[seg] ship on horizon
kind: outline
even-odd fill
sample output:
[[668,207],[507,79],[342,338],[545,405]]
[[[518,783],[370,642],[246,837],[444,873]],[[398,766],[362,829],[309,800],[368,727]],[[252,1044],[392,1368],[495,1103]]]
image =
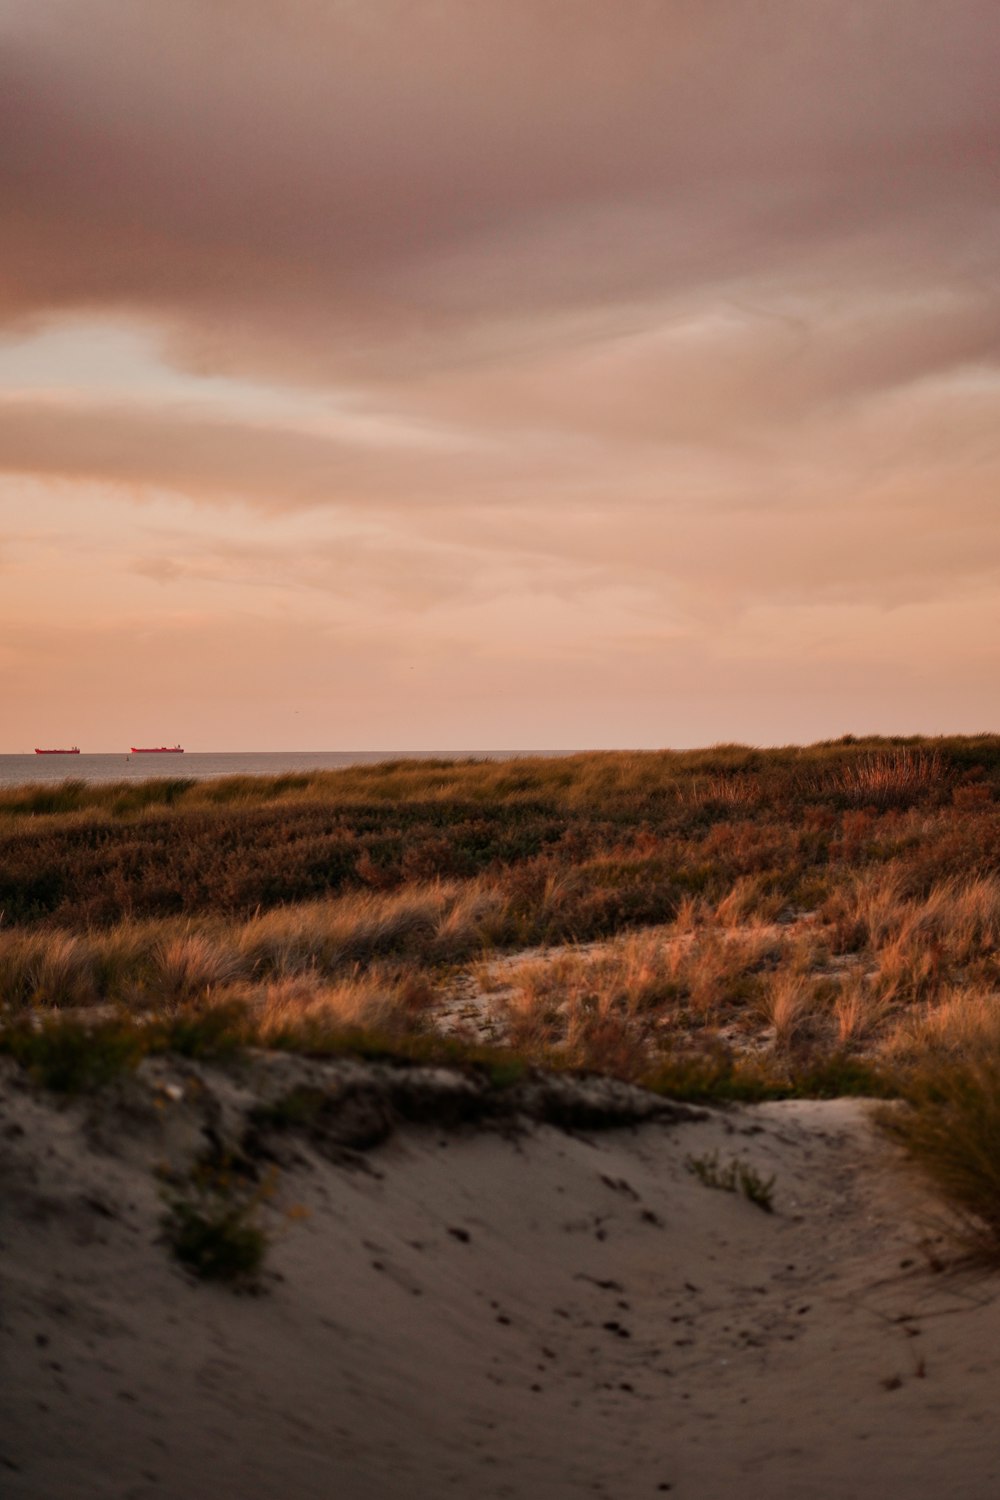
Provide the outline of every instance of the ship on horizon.
[[78,746],[67,748],[43,748],[35,747],[34,753],[40,755],[77,755],[81,753]]
[[149,747],[130,747],[130,753],[185,753],[183,748],[178,744],[172,747],[167,746]]

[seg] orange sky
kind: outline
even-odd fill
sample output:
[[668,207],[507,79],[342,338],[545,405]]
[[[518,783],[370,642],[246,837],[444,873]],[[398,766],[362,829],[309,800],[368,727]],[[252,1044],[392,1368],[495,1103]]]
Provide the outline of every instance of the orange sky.
[[5,0],[0,30],[0,753],[71,742],[95,751],[179,740],[192,749],[590,747],[806,740],[843,733],[995,730],[1000,601],[1000,12],[992,0],[426,0]]

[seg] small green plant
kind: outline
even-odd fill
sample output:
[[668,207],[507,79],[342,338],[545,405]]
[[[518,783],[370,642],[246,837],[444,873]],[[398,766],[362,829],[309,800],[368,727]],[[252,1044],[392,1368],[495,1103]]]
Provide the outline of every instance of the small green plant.
[[143,1039],[139,1028],[131,1021],[115,1021],[86,1025],[71,1019],[57,1018],[35,1025],[23,1022],[8,1027],[0,1036],[0,1047],[28,1071],[37,1083],[56,1092],[74,1094],[93,1091],[110,1083],[136,1066],[144,1052]]
[[500,1090],[516,1086],[524,1081],[528,1073],[528,1065],[523,1059],[502,1055],[494,1059],[488,1058],[481,1064],[491,1087]]
[[774,1175],[766,1179],[750,1164],[738,1158],[734,1158],[724,1165],[720,1164],[718,1150],[698,1157],[688,1155],[684,1165],[706,1186],[728,1192],[739,1192],[751,1202],[766,1212],[773,1213],[773,1199]]
[[193,1059],[214,1060],[233,1057],[239,1053],[252,1033],[247,1008],[235,1002],[212,1005],[201,1008],[192,1006],[183,1010],[164,1023],[156,1040],[158,1049]]
[[258,1126],[279,1129],[308,1129],[317,1124],[330,1097],[329,1092],[321,1088],[299,1085],[269,1103],[257,1106],[252,1112],[253,1123]]
[[268,1242],[265,1232],[251,1220],[254,1203],[180,1200],[172,1205],[164,1226],[170,1248],[178,1260],[200,1278],[238,1284],[251,1282],[262,1266]]

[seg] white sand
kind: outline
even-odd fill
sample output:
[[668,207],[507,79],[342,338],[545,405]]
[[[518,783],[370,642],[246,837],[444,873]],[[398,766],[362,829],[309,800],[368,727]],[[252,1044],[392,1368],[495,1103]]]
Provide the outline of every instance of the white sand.
[[[996,1281],[934,1273],[922,1248],[926,1205],[854,1102],[773,1105],[684,1122],[576,1134],[539,1124],[523,1132],[406,1125],[352,1166],[334,1161],[328,1143],[277,1139],[276,1191],[265,1218],[277,1235],[263,1292],[252,1296],[191,1280],[157,1240],[162,1205],[152,1163],[186,1160],[206,1126],[231,1139],[254,1090],[205,1072],[159,1066],[110,1105],[58,1107],[3,1074],[0,1494],[54,1500],[237,1497],[241,1500],[484,1497],[629,1500],[666,1493],[695,1500],[744,1496],[985,1500],[1000,1492],[1000,1314]],[[699,1182],[683,1163],[715,1149],[776,1175],[774,1215]]]

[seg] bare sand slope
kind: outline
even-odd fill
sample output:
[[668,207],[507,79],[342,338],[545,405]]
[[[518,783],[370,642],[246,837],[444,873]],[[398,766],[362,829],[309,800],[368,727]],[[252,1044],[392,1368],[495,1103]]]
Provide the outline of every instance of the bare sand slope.
[[[405,1123],[365,1153],[350,1153],[329,1123],[290,1133],[244,1132],[250,1102],[304,1077],[336,1094],[365,1071],[281,1061],[241,1080],[192,1067],[154,1066],[102,1104],[59,1108],[6,1073],[2,1097],[3,1171],[0,1490],[6,1497],[136,1497],[387,1500],[391,1497],[678,1497],[991,1497],[1000,1492],[1000,1312],[996,1281],[934,1273],[921,1246],[923,1205],[856,1103],[786,1104],[601,1130],[498,1122],[442,1127],[425,1098],[422,1124]],[[263,1291],[255,1296],[192,1280],[157,1239],[163,1204],[153,1162],[182,1163],[203,1144],[240,1135],[265,1175],[277,1173],[265,1220],[275,1235]],[[775,1175],[775,1214],[700,1183],[684,1161],[717,1150]],[[375,1091],[352,1114],[355,1145],[390,1128]]]

